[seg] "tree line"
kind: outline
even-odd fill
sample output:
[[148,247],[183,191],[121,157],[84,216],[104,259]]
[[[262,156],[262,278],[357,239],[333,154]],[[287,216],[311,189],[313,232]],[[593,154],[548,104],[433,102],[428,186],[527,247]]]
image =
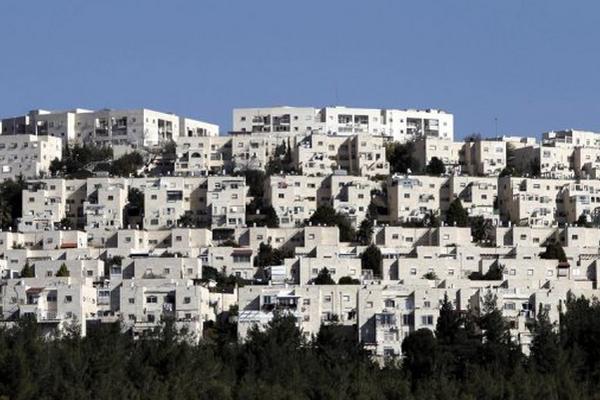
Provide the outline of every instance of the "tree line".
[[511,339],[508,323],[496,307],[493,296],[487,295],[480,313],[458,313],[447,298],[443,300],[435,332],[424,329],[410,333],[402,344],[404,357],[377,362],[358,340],[356,328],[333,324],[322,327],[315,337],[306,337],[290,316],[277,315],[263,331],[251,329],[245,342],[237,342],[234,321],[224,317],[205,325],[204,336],[199,342],[191,341],[187,332],[177,329],[172,321],[164,321],[161,327],[134,339],[117,324],[90,326],[86,337],[81,338],[76,327],[69,327],[63,335],[53,340],[43,339],[34,321],[25,317],[11,328],[0,329],[0,394],[3,399],[238,399],[391,399],[573,399],[596,398],[600,384],[600,304],[595,300],[569,297],[557,325],[551,323],[543,306],[531,328],[533,335],[530,355],[526,357]]

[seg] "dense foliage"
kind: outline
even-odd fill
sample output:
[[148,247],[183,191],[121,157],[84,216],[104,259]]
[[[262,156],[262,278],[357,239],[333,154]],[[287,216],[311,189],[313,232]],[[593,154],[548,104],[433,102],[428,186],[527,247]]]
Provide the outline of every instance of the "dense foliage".
[[450,204],[448,209],[446,213],[446,221],[449,226],[465,227],[469,226],[469,218],[467,210],[465,210],[460,199],[456,198]]
[[417,173],[419,169],[419,165],[417,160],[414,155],[415,153],[415,146],[414,142],[410,141],[405,143],[396,142],[390,143],[386,145],[386,158],[390,165],[390,172],[393,173],[409,173],[407,172]]
[[426,167],[426,172],[428,175],[437,176],[444,174],[446,172],[446,168],[444,162],[440,159],[437,157],[432,157]]
[[525,357],[510,339],[508,325],[495,305],[495,297],[486,295],[479,315],[458,313],[447,298],[443,300],[435,332],[423,329],[410,334],[403,343],[404,361],[391,360],[379,366],[358,343],[355,328],[336,325],[323,326],[316,337],[308,338],[297,328],[293,319],[283,316],[276,317],[263,332],[253,329],[243,344],[236,342],[235,326],[223,318],[205,327],[204,338],[197,345],[186,339],[186,332],[177,331],[172,323],[166,322],[161,329],[133,341],[130,335],[121,333],[118,325],[91,326],[85,339],[73,328],[60,339],[48,340],[40,337],[38,327],[31,320],[23,319],[13,328],[0,330],[0,395],[13,399],[211,399],[383,399],[574,399],[597,398],[600,368],[600,304],[583,298],[569,299],[558,327],[550,323],[546,311],[540,311],[532,327],[533,337],[530,357]]
[[9,179],[0,183],[0,227],[4,230],[16,227],[17,223],[17,219],[21,217],[22,213],[22,192],[26,185],[24,180],[20,177],[15,180]]
[[112,148],[108,147],[98,147],[91,145],[75,145],[73,146],[66,146],[63,151],[63,155],[62,160],[54,159],[50,165],[50,171],[53,175],[62,174],[66,176],[75,178],[80,177],[87,177],[82,175],[86,169],[92,170],[94,164],[109,162],[113,156]]
[[374,244],[370,244],[360,256],[361,258],[361,268],[364,270],[371,270],[374,276],[381,277],[382,265],[383,257],[381,252],[379,248]]
[[356,236],[356,232],[351,223],[342,213],[337,212],[329,205],[320,205],[315,211],[309,220],[312,225],[337,226],[339,228],[340,240],[344,242],[351,242],[355,240]]

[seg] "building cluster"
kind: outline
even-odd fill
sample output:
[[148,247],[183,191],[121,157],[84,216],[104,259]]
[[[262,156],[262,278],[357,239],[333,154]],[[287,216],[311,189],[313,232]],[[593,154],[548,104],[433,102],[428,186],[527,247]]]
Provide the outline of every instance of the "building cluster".
[[[200,339],[204,324],[230,312],[237,320],[239,337],[243,340],[252,326],[264,326],[279,312],[291,313],[307,336],[316,334],[322,324],[336,323],[356,327],[358,337],[373,354],[382,357],[400,355],[402,339],[419,328],[435,329],[441,301],[447,297],[460,312],[479,312],[485,296],[494,295],[515,340],[526,352],[532,337],[528,327],[542,307],[554,322],[569,293],[591,297],[597,294],[600,230],[586,226],[600,224],[600,133],[569,130],[545,133],[540,143],[531,138],[507,137],[454,141],[453,115],[437,110],[364,109],[340,107],[310,108],[275,107],[233,110],[233,131],[221,136],[216,125],[149,110],[75,110],[62,112],[32,111],[28,115],[0,120],[0,166],[3,179],[25,177],[20,215],[11,228],[0,233],[1,315],[6,324],[26,315],[34,316],[49,335],[77,324],[84,335],[91,325],[118,321],[135,335],[158,326],[168,317]],[[63,147],[77,144],[133,151],[154,149],[173,142],[175,150],[172,173],[160,176],[66,178],[48,175],[50,162],[63,156]],[[322,206],[328,206],[358,229],[366,219],[373,226],[370,240],[342,241],[339,227],[310,222],[312,216]],[[418,170],[396,175],[386,156],[386,149],[393,141],[409,145]],[[445,223],[447,214],[458,199],[471,220],[481,220],[484,233],[475,235],[471,228]],[[382,255],[377,265],[365,265],[361,254],[374,245]],[[549,245],[562,246],[567,260],[549,259],[544,255]],[[444,164],[445,173],[427,175],[422,173],[435,157]],[[276,226],[258,226],[268,207],[276,217]],[[218,279],[229,277],[245,286],[223,290]],[[264,170],[260,183],[247,180],[247,170]],[[323,273],[332,279],[328,284],[318,284]]]

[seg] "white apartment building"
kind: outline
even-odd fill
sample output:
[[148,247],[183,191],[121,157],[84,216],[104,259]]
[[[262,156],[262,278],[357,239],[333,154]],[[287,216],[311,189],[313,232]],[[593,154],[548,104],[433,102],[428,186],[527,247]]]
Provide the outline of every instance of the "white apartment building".
[[442,161],[446,167],[446,173],[459,173],[462,171],[462,167],[461,163],[464,144],[463,142],[455,142],[450,140],[442,139],[435,137],[426,137],[420,139],[415,142],[415,152],[414,156],[418,164],[420,170],[425,171],[425,169],[431,160],[435,157]]
[[57,329],[60,333],[70,326],[75,325],[79,327],[82,336],[86,336],[86,320],[95,318],[97,313],[96,292],[90,281],[72,279],[68,277],[62,278],[35,278],[8,279],[1,289],[2,296],[2,321],[14,321],[20,317],[29,315],[33,316],[40,326],[43,334],[47,336],[53,336]]
[[301,141],[295,150],[294,158],[297,169],[302,171],[302,175],[313,176],[325,176],[335,172],[341,172],[353,175],[366,176],[370,177],[381,176],[389,174],[389,164],[386,159],[385,150],[385,139],[381,137],[367,135],[333,136],[321,134],[311,134]]
[[243,340],[247,335],[249,329],[256,325],[261,329],[274,317],[275,313],[288,313],[295,316],[298,325],[307,337],[318,334],[321,324],[338,323],[345,325],[351,325],[356,324],[357,292],[356,285],[310,285],[306,286],[246,286],[239,289],[239,296],[238,337]]
[[243,177],[207,177],[207,209],[211,212],[211,229],[222,228],[231,229],[245,225],[245,213],[247,188]]
[[21,135],[0,135],[0,168],[2,180],[11,179],[15,179],[19,176],[26,178],[37,178],[45,175],[49,175],[49,168],[53,159],[62,159],[62,145],[60,140],[56,138],[47,136]]
[[285,132],[310,134],[315,133],[344,136],[358,134],[367,134],[390,137],[394,140],[403,142],[425,136],[441,138],[452,141],[454,136],[453,127],[453,115],[439,110],[413,110],[353,108],[337,106],[320,108],[300,107],[246,108],[233,110],[233,130],[237,132],[251,132],[258,133]]
[[448,180],[448,195],[451,201],[456,198],[460,199],[463,206],[468,212],[470,217],[480,216],[494,221],[498,221],[499,215],[497,211],[498,179],[494,177],[476,177],[451,175]]
[[499,179],[498,200],[499,208],[503,219],[516,224],[528,224],[532,226],[549,226],[565,223],[576,223],[582,215],[588,216],[589,222],[594,221],[600,214],[600,198],[598,194],[600,190],[600,182],[593,180],[584,180],[580,181],[551,179],[514,178],[507,177]]
[[[535,318],[540,302],[548,311],[552,322],[558,321],[559,307],[564,306],[568,291],[560,284],[545,287],[534,287],[491,284],[475,282],[447,287],[436,287],[426,283],[405,285],[400,283],[387,282],[382,284],[352,285],[288,285],[244,287],[239,290],[239,302],[238,335],[243,341],[253,325],[263,329],[276,313],[294,316],[298,326],[307,337],[316,336],[322,324],[336,323],[357,326],[359,340],[372,355],[381,360],[401,355],[401,344],[405,337],[419,329],[435,330],[441,304],[446,296],[456,310],[481,312],[484,299],[489,295],[494,296],[498,307],[509,324],[512,339],[527,353],[532,336],[528,326]],[[573,294],[590,296],[593,290],[578,287]]]
[[331,192],[330,196],[333,208],[338,212],[346,216],[353,226],[358,227],[362,221],[366,218],[371,200],[371,192],[381,188],[380,184],[365,177],[361,177],[338,175],[335,174],[330,176],[328,184],[330,188]]
[[498,198],[498,202],[501,213],[504,220],[508,220],[516,224],[528,224],[532,226],[551,226],[557,223],[565,222],[564,217],[559,215],[557,204],[558,195],[565,183],[563,180],[518,178],[505,177],[499,179]]
[[51,111],[39,110],[33,110],[24,115],[10,118],[4,118],[0,125],[2,128],[2,135],[7,135],[28,134],[38,136],[50,136],[59,138],[63,142],[69,142],[75,140],[75,134],[78,114],[85,113],[91,113],[91,110],[81,109],[76,109],[64,111]]
[[421,222],[429,216],[439,215],[442,209],[446,209],[449,202],[449,198],[443,195],[443,189],[448,178],[441,177],[421,176],[405,176],[395,175],[389,177],[387,183],[387,194],[389,214],[390,221],[403,222]]
[[59,138],[65,143],[92,143],[99,146],[113,146],[126,145],[134,148],[155,146],[170,140],[178,141],[178,138],[200,136],[218,136],[219,129],[217,125],[182,117],[172,114],[145,109],[119,110],[104,109],[95,111],[80,109],[64,111],[34,110],[25,115],[2,120],[2,135],[19,134],[32,134],[38,136],[51,136]]
[[265,199],[274,209],[279,219],[279,225],[282,227],[292,227],[300,225],[310,218],[321,202],[328,202],[330,198],[327,189],[324,188],[324,182],[326,178],[295,175],[277,176],[273,175],[268,178],[267,185],[265,191]]
[[83,211],[86,223],[86,229],[119,229],[124,227],[124,209],[128,202],[128,186],[126,178],[89,178],[86,185],[87,193],[86,200],[83,204]]
[[194,136],[181,138],[177,141],[176,146],[177,158],[175,162],[174,171],[176,175],[199,175],[218,174],[232,169],[232,137],[228,136]]
[[204,321],[208,320],[210,314],[209,293],[207,288],[193,285],[191,280],[183,279],[135,279],[123,281],[120,291],[120,302],[119,311],[123,321],[124,329],[131,329],[135,336],[157,328],[164,319],[170,319],[174,320],[178,328],[186,328],[193,341],[199,340],[202,335],[202,329]]
[[477,140],[464,143],[464,147],[462,152],[464,165],[463,171],[473,176],[498,176],[507,165],[506,154],[507,142],[499,140]]

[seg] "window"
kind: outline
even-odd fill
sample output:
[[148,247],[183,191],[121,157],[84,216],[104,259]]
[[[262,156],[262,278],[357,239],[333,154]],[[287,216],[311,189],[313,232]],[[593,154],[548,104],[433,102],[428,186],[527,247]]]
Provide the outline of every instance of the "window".
[[308,306],[310,305],[310,299],[305,298],[304,300],[303,298],[303,305]]
[[72,296],[70,295],[66,295],[65,298],[65,302],[67,303],[71,303],[72,301]]
[[332,300],[332,296],[330,295],[325,295],[324,298],[324,302],[331,302]]
[[185,304],[190,304],[191,302],[191,298],[189,297],[184,297],[183,302]]
[[129,298],[128,300],[129,304],[135,304],[135,299],[133,298]]
[[147,296],[146,301],[148,303],[157,303],[157,296],[151,295],[149,296]]
[[433,325],[433,315],[423,315],[421,318],[422,325]]
[[395,308],[395,301],[392,299],[386,299],[384,303],[386,308]]

